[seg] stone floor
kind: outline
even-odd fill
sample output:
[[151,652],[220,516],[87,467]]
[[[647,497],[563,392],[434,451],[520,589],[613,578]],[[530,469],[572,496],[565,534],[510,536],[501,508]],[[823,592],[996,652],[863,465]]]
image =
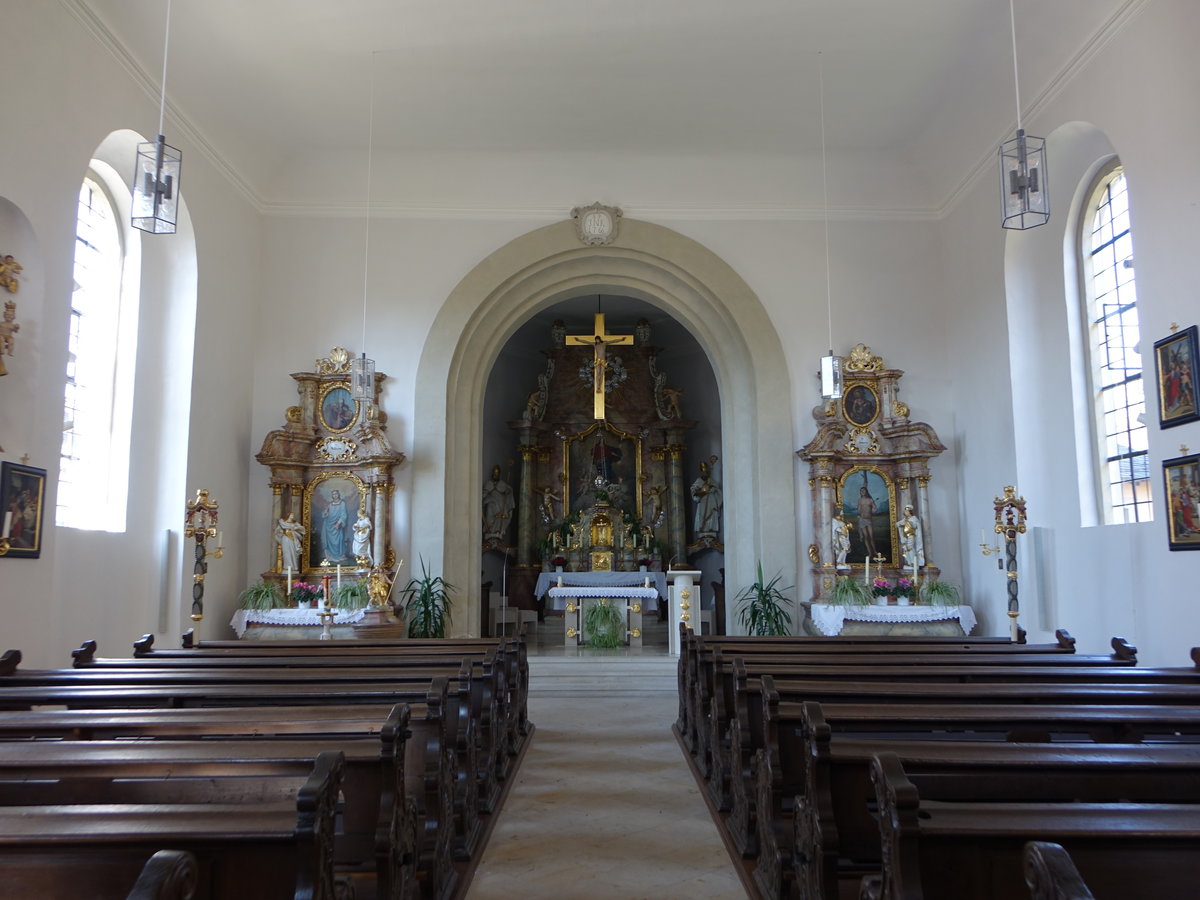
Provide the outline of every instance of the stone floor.
[[666,655],[666,625],[647,624],[644,648],[589,651],[564,648],[561,619],[551,618],[529,636],[530,680],[529,714],[536,730],[467,893],[468,900],[562,900],[651,900],[699,900],[747,897],[671,728],[677,713],[675,659]]

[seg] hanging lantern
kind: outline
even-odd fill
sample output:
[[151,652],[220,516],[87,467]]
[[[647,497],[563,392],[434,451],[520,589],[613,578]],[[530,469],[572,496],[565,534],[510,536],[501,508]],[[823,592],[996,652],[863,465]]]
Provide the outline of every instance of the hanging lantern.
[[829,355],[821,358],[821,387],[823,399],[837,399],[841,398],[843,391],[842,361],[841,357],[834,355],[831,349]]
[[1050,215],[1045,146],[1044,138],[1026,135],[1023,129],[1018,129],[1016,136],[1002,144],[999,151],[999,161],[1004,228],[1022,230],[1045,224]]
[[351,393],[354,400],[366,403],[373,403],[375,399],[375,361],[366,357],[365,351],[360,357],[351,360],[350,365]]
[[177,212],[181,166],[181,151],[166,144],[164,135],[159,134],[156,142],[143,142],[138,145],[135,173],[133,180],[133,194],[131,220],[133,227],[153,234],[172,234],[176,232]]

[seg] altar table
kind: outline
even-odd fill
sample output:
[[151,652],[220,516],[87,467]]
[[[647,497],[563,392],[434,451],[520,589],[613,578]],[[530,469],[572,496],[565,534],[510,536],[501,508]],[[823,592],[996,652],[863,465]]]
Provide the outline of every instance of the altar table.
[[[323,630],[322,620],[318,616],[319,609],[315,607],[310,609],[298,609],[288,608],[264,610],[238,609],[229,623],[240,640],[252,626],[270,626],[270,634],[260,635],[266,639],[317,639]],[[337,609],[337,615],[332,621],[330,631],[336,637],[352,638],[354,634],[351,626],[364,618],[365,609]]]
[[539,573],[533,596],[540,598],[556,585],[561,576],[563,586],[574,587],[622,587],[633,586],[642,587],[648,577],[651,587],[655,588],[659,597],[665,599],[667,595],[667,581],[664,572],[640,571],[593,572],[558,572],[552,571]]
[[626,614],[627,642],[630,647],[642,647],[642,625],[643,605],[657,600],[659,595],[656,587],[559,587],[549,587],[551,609],[565,609],[564,633],[565,646],[574,646],[586,642],[584,623],[584,600],[604,598],[615,604],[624,604]]
[[956,606],[916,605],[903,606],[857,605],[837,605],[812,603],[811,608],[811,620],[817,631],[828,636],[840,635],[846,620],[887,623],[915,623],[957,620],[963,634],[970,634],[976,624],[976,617],[971,607],[966,605]]

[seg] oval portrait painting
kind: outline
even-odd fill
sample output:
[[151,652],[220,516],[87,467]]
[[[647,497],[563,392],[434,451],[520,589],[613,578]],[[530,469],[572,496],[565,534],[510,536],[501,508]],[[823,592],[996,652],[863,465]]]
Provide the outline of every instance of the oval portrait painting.
[[843,400],[844,415],[849,421],[858,426],[866,426],[876,418],[878,411],[878,399],[876,394],[869,386],[862,384],[855,384],[848,389]]
[[355,421],[357,414],[356,406],[349,389],[343,386],[336,386],[326,392],[322,398],[321,407],[321,417],[324,425],[329,431],[338,432],[348,429]]

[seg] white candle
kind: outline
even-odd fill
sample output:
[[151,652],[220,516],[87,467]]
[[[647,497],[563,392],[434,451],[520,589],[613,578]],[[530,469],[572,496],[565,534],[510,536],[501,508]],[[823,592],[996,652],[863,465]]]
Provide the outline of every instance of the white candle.
[[5,514],[3,533],[5,537],[11,536],[11,527],[13,515],[11,510]]
[[337,589],[339,593],[342,585],[342,576],[341,571],[342,567],[339,563],[337,566]]
[[287,568],[287,592],[289,596],[292,589],[292,567],[289,565]]
[[865,550],[866,558],[865,567],[864,584],[870,586],[870,559],[869,552]]
[[217,536],[217,540],[218,548],[223,548],[223,532],[219,531]]

